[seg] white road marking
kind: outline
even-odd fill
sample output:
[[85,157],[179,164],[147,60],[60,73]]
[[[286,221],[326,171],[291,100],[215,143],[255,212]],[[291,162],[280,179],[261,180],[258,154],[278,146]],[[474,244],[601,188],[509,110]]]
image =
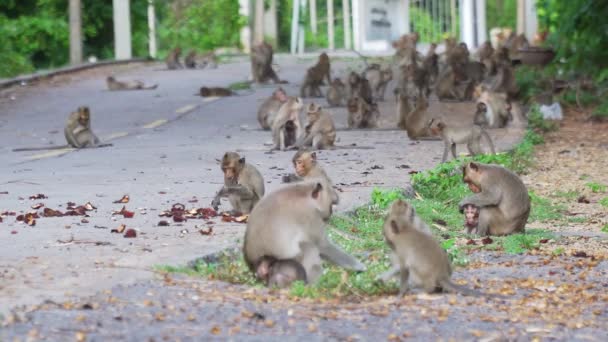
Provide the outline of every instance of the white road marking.
[[143,128],[150,129],[158,127],[168,122],[168,120],[164,119],[160,119],[149,123],[143,126]]

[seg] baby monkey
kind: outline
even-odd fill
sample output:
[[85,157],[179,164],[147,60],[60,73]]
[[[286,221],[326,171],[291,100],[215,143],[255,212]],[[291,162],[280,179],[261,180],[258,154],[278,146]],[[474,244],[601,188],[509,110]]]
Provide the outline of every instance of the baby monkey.
[[450,280],[452,273],[452,268],[447,254],[431,234],[424,232],[420,226],[420,222],[413,207],[408,203],[402,200],[396,200],[392,205],[384,223],[383,231],[386,241],[393,253],[392,260],[398,263],[400,271],[400,295],[407,293],[409,289],[410,275],[414,286],[422,288],[425,292],[430,293],[445,291],[477,296],[484,294],[455,284]]
[[485,130],[479,125],[464,126],[448,125],[441,119],[433,118],[429,123],[429,128],[434,135],[440,136],[444,143],[444,152],[442,158],[442,163],[447,160],[448,150],[450,150],[454,158],[457,158],[456,151],[456,144],[466,144],[467,148],[471,155],[482,154],[483,152],[480,144],[482,136],[486,140],[493,155],[495,152],[494,146],[492,140]]
[[270,256],[263,256],[258,262],[256,269],[256,277],[265,283],[269,287],[285,288],[290,286],[294,281],[302,281],[307,283],[306,271],[300,263],[292,259],[279,260]]

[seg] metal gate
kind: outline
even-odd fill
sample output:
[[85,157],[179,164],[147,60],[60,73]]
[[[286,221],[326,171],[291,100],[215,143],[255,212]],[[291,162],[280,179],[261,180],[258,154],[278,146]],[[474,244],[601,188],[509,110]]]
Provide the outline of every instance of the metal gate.
[[409,14],[410,32],[418,32],[420,36],[420,41],[424,43],[439,42],[443,41],[447,37],[460,37],[459,10],[460,0],[409,0]]

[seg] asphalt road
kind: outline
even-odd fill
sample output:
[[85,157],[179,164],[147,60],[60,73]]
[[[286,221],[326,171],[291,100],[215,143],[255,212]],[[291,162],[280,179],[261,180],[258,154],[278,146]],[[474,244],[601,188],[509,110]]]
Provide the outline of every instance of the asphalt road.
[[[293,152],[267,153],[270,134],[259,129],[256,118],[257,107],[275,88],[271,85],[240,92],[241,96],[219,99],[203,99],[194,95],[200,86],[224,86],[247,79],[250,64],[244,59],[219,65],[218,69],[165,71],[162,64],[136,65],[100,68],[63,76],[36,84],[9,89],[0,93],[0,212],[14,212],[18,215],[33,211],[32,206],[41,203],[47,208],[66,211],[68,201],[80,205],[91,202],[97,209],[86,213],[90,216],[39,217],[33,227],[17,221],[15,216],[5,216],[0,224],[0,313],[5,314],[17,306],[38,304],[46,300],[60,301],[73,296],[88,296],[118,285],[127,285],[152,278],[151,267],[161,264],[180,264],[240,243],[245,225],[214,220],[190,220],[160,228],[158,214],[179,202],[190,208],[208,207],[223,178],[216,161],[227,150],[237,150],[259,168],[265,178],[267,192],[279,186],[281,175],[291,171],[290,162]],[[404,187],[409,183],[409,170],[421,170],[437,165],[443,147],[439,141],[411,142],[403,131],[395,130],[395,104],[389,87],[386,101],[380,104],[383,130],[346,130],[346,111],[342,108],[332,109],[337,126],[340,149],[320,152],[319,157],[329,175],[341,190],[340,212],[367,202],[373,187]],[[112,142],[114,147],[76,151],[68,150],[14,153],[13,148],[64,144],[63,125],[67,115],[82,104],[91,107],[93,129],[102,140]],[[285,87],[290,94],[296,94],[305,69],[315,62],[311,59],[279,57],[280,75],[291,83]],[[107,92],[103,78],[111,73],[122,79],[140,79],[148,83],[159,83],[158,89],[149,91]],[[450,104],[433,102],[430,111],[458,120],[472,116],[473,103]],[[498,149],[506,149],[521,138],[522,132],[516,128],[491,131]],[[332,69],[334,76],[344,76],[349,68],[361,69],[361,61],[335,62]],[[122,224],[137,231],[137,237],[130,239],[111,232]],[[111,214],[124,206],[135,213],[133,219]],[[197,232],[210,226],[214,229],[212,235],[203,235]],[[130,195],[129,203],[113,203],[124,195]],[[49,198],[29,200],[35,194],[43,194]],[[225,201],[222,209],[230,209]]]

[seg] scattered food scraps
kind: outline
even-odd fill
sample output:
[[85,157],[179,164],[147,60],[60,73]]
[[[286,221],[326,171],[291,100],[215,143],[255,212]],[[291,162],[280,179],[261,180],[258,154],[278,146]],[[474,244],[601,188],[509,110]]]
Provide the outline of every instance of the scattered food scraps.
[[138,235],[137,234],[136,230],[131,228],[132,229],[128,229],[123,236],[125,238],[134,238]]
[[119,228],[113,229],[112,228],[111,233],[123,233],[125,231],[126,227],[126,225],[122,224],[118,227]]
[[42,194],[38,194],[30,196],[29,195],[29,199],[32,200],[47,199],[48,197],[46,195]]
[[115,203],[129,203],[130,199],[129,195],[125,195],[120,199],[119,200],[112,202]]

